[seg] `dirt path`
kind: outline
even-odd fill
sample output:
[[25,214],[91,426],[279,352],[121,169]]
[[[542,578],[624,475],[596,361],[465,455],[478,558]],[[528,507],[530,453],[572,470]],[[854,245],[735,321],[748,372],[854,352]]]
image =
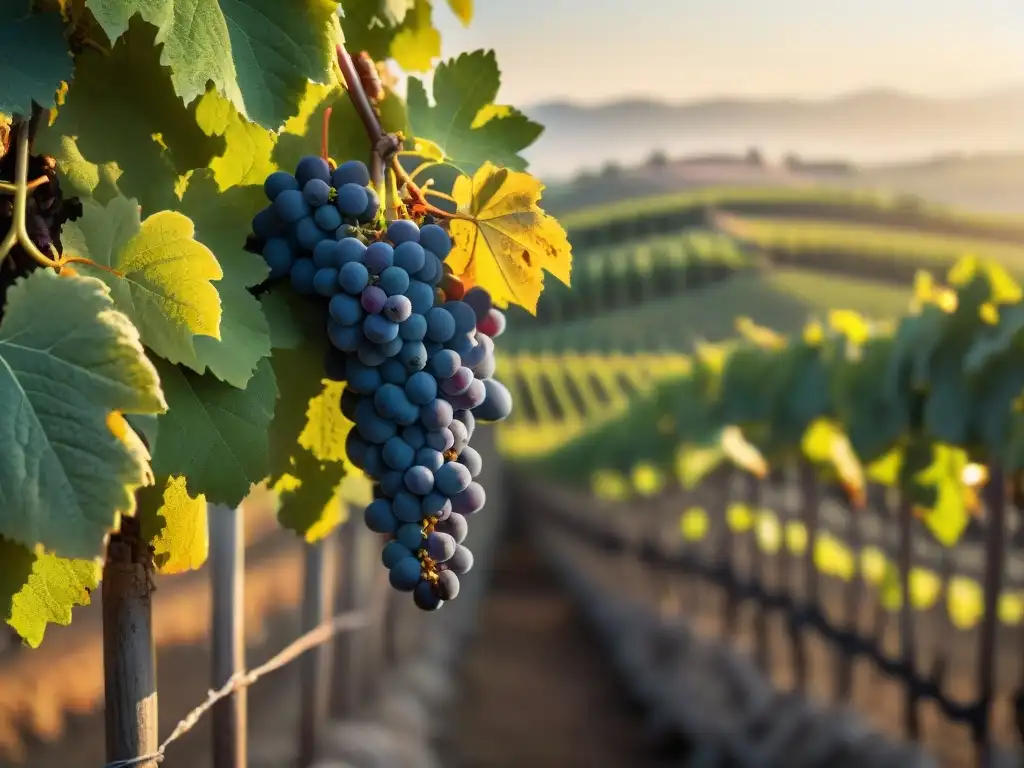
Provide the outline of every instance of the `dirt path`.
[[447,763],[455,768],[647,768],[658,766],[645,749],[640,718],[629,711],[611,671],[568,600],[542,562],[529,539],[512,536],[498,553],[491,585],[481,611],[479,628],[464,660],[453,742],[444,750]]

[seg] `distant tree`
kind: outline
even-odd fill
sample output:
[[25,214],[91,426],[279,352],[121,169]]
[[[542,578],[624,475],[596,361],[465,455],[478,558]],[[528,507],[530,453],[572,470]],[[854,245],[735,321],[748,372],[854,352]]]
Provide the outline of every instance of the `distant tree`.
[[609,161],[602,167],[600,175],[604,178],[616,178],[622,174],[622,167],[620,163],[613,161]]
[[748,164],[753,166],[762,167],[765,165],[765,159],[760,149],[757,146],[748,148],[746,155],[746,160]]
[[666,168],[670,162],[669,158],[666,152],[659,149],[652,152],[646,159],[644,164],[647,168],[660,169]]

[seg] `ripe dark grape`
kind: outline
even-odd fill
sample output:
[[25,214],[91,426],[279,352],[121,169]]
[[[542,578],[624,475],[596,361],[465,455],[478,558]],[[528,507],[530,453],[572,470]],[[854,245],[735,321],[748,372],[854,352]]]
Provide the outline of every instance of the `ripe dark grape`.
[[451,500],[453,512],[467,517],[477,513],[482,510],[486,502],[486,493],[483,487],[479,484],[475,482],[471,482],[463,491],[453,496]]
[[364,258],[364,262],[370,274],[379,275],[386,269],[394,265],[394,250],[391,245],[383,241],[378,241],[367,246]]
[[339,272],[339,285],[343,290],[352,295],[360,295],[369,283],[369,274],[365,266],[358,262],[348,262],[343,265]]
[[331,170],[326,160],[318,156],[306,156],[300,159],[296,167],[295,177],[299,185],[304,187],[310,180],[317,179],[321,180],[326,183],[331,180]]
[[468,523],[465,517],[457,512],[453,512],[446,521],[440,522],[435,526],[435,530],[448,534],[455,540],[456,544],[460,544],[464,541],[468,534]]
[[331,176],[331,183],[335,188],[339,188],[347,184],[355,184],[361,187],[365,187],[369,185],[371,181],[369,171],[365,163],[353,160],[341,164],[337,167]]
[[293,224],[310,215],[311,210],[301,191],[297,188],[282,190],[275,198],[273,204],[275,213],[286,223]]
[[273,238],[264,243],[262,254],[270,270],[270,277],[274,279],[286,276],[290,273],[293,262],[293,255],[290,244],[284,238]]
[[438,575],[438,582],[434,589],[435,593],[441,600],[446,601],[454,600],[458,595],[460,590],[460,583],[456,572],[451,570],[443,570]]
[[360,303],[363,310],[370,314],[379,314],[384,308],[388,300],[387,296],[379,286],[369,285],[360,293]]
[[356,184],[350,183],[344,185],[338,189],[335,204],[342,215],[347,218],[354,219],[361,215],[366,209],[369,203],[369,199],[365,187]]
[[[306,201],[311,207],[316,208],[324,206],[328,203],[331,189],[326,180],[314,177],[305,183],[302,189],[303,195]],[[341,224],[340,223],[333,228],[335,228]]]
[[464,575],[472,569],[474,563],[474,559],[471,551],[463,545],[459,545],[451,558],[444,564],[447,569],[458,575]]
[[319,228],[325,232],[333,232],[342,225],[342,220],[341,215],[335,207],[328,205],[324,205],[315,211],[314,216],[314,221]]
[[284,171],[275,171],[268,176],[264,183],[264,192],[267,198],[272,202],[278,197],[281,192],[288,190],[293,190],[298,191],[300,187],[298,182],[294,176]]
[[408,592],[413,591],[420,582],[421,574],[421,569],[420,562],[417,558],[410,556],[400,560],[390,569],[389,578],[391,584],[396,590]]
[[482,403],[474,407],[474,415],[484,421],[492,422],[505,420],[511,413],[513,404],[512,397],[507,388],[499,381],[492,378],[482,380],[485,390],[485,398]]
[[420,609],[426,611],[431,611],[438,610],[444,603],[437,592],[429,582],[423,581],[416,585],[413,593],[414,603]]
[[436,562],[443,562],[451,558],[458,546],[453,537],[445,533],[440,532],[436,531],[429,534],[426,540],[425,548],[428,556]]
[[294,262],[290,273],[292,286],[295,291],[303,295],[312,295],[314,292],[314,277],[317,270],[311,258],[300,258]]
[[408,319],[412,313],[411,303],[407,297],[399,294],[388,297],[383,307],[383,314],[394,322],[401,323]]
[[389,223],[386,233],[387,239],[396,246],[406,242],[418,242],[420,238],[420,229],[414,222],[407,220],[400,219]]
[[380,287],[390,296],[402,294],[407,290],[410,284],[410,279],[406,271],[395,265],[384,270],[380,276]]

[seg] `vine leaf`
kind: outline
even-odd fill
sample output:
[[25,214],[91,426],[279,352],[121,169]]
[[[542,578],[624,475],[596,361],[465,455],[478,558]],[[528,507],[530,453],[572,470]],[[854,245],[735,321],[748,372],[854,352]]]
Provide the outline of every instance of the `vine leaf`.
[[187,476],[190,494],[204,494],[211,503],[237,506],[249,492],[252,484],[261,482],[270,473],[268,431],[273,415],[278,391],[273,370],[268,360],[263,359],[244,390],[233,388],[209,376],[199,376],[185,369],[160,360],[155,360],[170,408],[160,419],[158,436],[153,453],[153,468],[157,477]]
[[64,226],[65,254],[91,260],[96,266],[83,262],[75,267],[79,272],[96,277],[109,286],[117,309],[125,313],[139,330],[143,343],[158,355],[174,363],[189,362],[194,358],[194,337],[202,335],[220,339],[221,305],[219,294],[213,283],[224,276],[215,255],[204,245],[194,239],[195,230],[192,221],[181,213],[170,211],[157,212],[141,222],[137,201],[117,196],[104,207],[85,200],[82,219]]
[[448,4],[451,10],[464,26],[468,26],[472,20],[474,11],[473,5],[473,0],[448,0]]
[[460,217],[450,221],[453,250],[447,261],[456,275],[470,274],[473,283],[485,288],[500,307],[516,303],[535,315],[543,285],[543,271],[548,271],[566,286],[570,284],[571,246],[561,225],[538,206],[544,186],[538,180],[526,173],[513,171],[485,163],[473,178],[461,177],[456,180],[452,193],[457,202]]
[[432,23],[432,7],[429,0],[415,0],[414,5],[404,16],[402,25],[391,42],[390,51],[391,57],[407,72],[427,72],[432,68],[433,60],[441,55],[441,36]]
[[512,107],[493,104],[500,88],[500,73],[494,51],[478,50],[439,64],[434,74],[432,87],[434,104],[432,107],[423,82],[416,78],[410,78],[408,84],[407,107],[414,136],[436,143],[452,162],[468,173],[473,173],[489,161],[519,172],[527,167],[527,162],[519,153],[534,142],[543,131],[543,127]]
[[71,621],[72,607],[90,605],[90,592],[99,586],[101,574],[100,559],[71,560],[32,550],[0,537],[0,610],[5,620],[31,648],[41,645],[47,625],[51,623],[67,626]]
[[126,196],[136,198],[148,213],[173,207],[173,187],[178,175],[190,169],[205,167],[222,148],[223,139],[206,135],[196,123],[195,108],[186,107],[175,93],[168,70],[160,64],[160,50],[155,45],[155,30],[136,17],[128,31],[107,54],[89,47],[75,58],[75,79],[53,125],[42,129],[37,140],[37,150],[54,156],[63,174],[82,177],[98,176],[94,166],[114,166],[118,169],[117,188]]
[[71,81],[73,62],[64,37],[64,25],[59,12],[33,13],[29,4],[18,0],[0,0],[0,114],[27,116],[31,114],[33,100],[46,109],[54,106],[56,93],[62,82]]
[[184,361],[189,368],[200,373],[210,372],[219,379],[237,388],[245,388],[261,360],[271,354],[270,327],[258,301],[248,289],[263,282],[270,270],[261,256],[248,252],[243,248],[244,238],[239,235],[239,222],[247,222],[266,203],[261,186],[232,186],[220,191],[211,169],[193,171],[178,207],[191,217],[196,229],[196,239],[212,249],[225,273],[218,286],[222,312],[219,339],[209,336],[195,337],[194,356]]
[[235,105],[240,113],[269,129],[276,129],[294,112],[307,80],[322,82],[330,77],[331,58],[337,41],[335,12],[338,4],[329,0],[301,0],[285,3],[273,0],[122,0],[86,0],[86,4],[111,41],[116,41],[128,30],[130,18],[137,13],[157,29],[156,42],[162,46],[161,64],[170,67],[174,89],[187,105],[206,92],[209,81]]
[[174,574],[198,569],[205,563],[209,550],[207,503],[204,495],[190,496],[187,489],[187,478],[175,475],[163,482],[140,491],[139,510],[143,534],[153,547],[155,564],[161,574]]
[[40,545],[57,556],[86,559],[101,555],[107,533],[116,527],[119,515],[134,512],[134,489],[152,482],[144,449],[116,412],[155,413],[167,410],[156,371],[146,357],[137,331],[126,316],[114,310],[108,287],[90,277],[59,277],[49,270],[38,270],[9,289],[5,316],[0,328],[0,401],[5,405],[0,424],[0,535],[29,546]]

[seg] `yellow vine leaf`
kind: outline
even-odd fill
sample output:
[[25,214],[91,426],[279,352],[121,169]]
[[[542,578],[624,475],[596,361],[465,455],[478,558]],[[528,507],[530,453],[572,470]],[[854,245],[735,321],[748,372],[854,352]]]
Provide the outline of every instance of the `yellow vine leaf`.
[[156,513],[163,521],[163,526],[153,541],[154,559],[161,574],[174,574],[198,569],[206,562],[209,549],[207,510],[207,499],[202,493],[193,498],[187,490],[186,477],[172,476],[167,481],[162,493],[162,504]]
[[470,275],[473,283],[487,289],[497,306],[520,305],[535,316],[543,285],[543,271],[549,272],[567,287],[570,283],[571,246],[561,225],[537,205],[545,185],[528,173],[511,171],[486,162],[472,177],[461,176],[455,183],[452,194],[458,205],[459,218],[450,221],[453,249],[446,262],[457,276]]
[[739,428],[734,426],[729,426],[722,430],[719,444],[727,458],[740,468],[761,479],[766,477],[769,469],[766,461],[758,449],[746,440]]

